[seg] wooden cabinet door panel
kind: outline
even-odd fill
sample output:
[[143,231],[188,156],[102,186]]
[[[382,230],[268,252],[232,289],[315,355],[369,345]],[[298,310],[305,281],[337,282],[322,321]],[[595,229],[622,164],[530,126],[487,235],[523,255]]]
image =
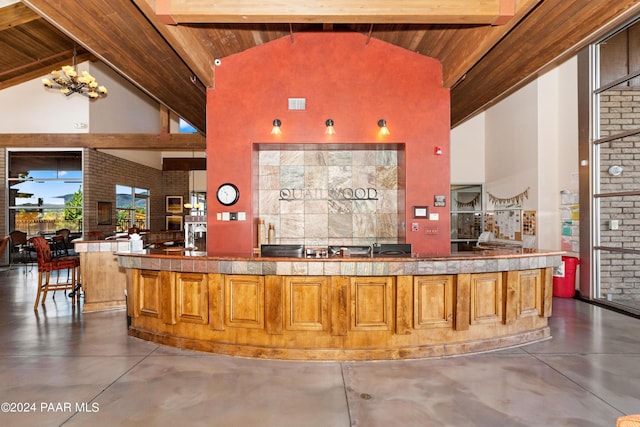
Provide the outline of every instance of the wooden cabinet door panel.
[[138,282],[138,299],[138,311],[141,316],[146,316],[160,319],[162,310],[161,285],[161,279],[160,281],[161,272],[157,271],[144,270],[140,270],[137,276]]
[[204,324],[208,323],[208,279],[207,274],[201,273],[176,273],[176,299],[177,306],[176,308],[178,321]]
[[453,327],[454,287],[454,283],[453,276],[416,276],[414,279],[414,328],[419,329],[442,327]]
[[478,324],[497,323],[502,322],[502,302],[503,300],[502,295],[503,291],[502,286],[502,272],[493,273],[471,274],[470,304],[470,325]]
[[539,270],[519,271],[518,289],[517,293],[518,299],[517,308],[518,306],[517,314],[518,318],[541,315],[543,303],[543,293],[542,278]]
[[351,329],[358,331],[384,330],[385,331],[392,330],[393,308],[393,278],[389,277],[353,277],[351,280]]
[[264,276],[233,275],[231,276],[225,276],[225,321],[227,325],[232,327],[253,328],[264,329]]
[[329,281],[327,277],[319,277],[304,276],[300,277],[285,277],[285,295],[284,299],[285,315],[285,324],[287,330],[295,330],[322,331],[329,330]]

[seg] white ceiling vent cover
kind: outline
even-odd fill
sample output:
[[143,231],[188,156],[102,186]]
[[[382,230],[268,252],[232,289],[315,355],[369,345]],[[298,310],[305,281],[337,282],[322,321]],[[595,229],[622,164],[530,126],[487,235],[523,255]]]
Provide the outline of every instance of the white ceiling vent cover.
[[291,110],[306,110],[306,98],[288,98],[288,109]]

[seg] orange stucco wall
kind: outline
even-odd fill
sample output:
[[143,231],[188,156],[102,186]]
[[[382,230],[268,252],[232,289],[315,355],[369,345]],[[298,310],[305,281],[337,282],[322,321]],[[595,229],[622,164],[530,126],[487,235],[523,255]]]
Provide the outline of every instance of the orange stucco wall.
[[[406,198],[405,203],[406,241],[413,244],[414,253],[428,256],[449,254],[449,207],[450,169],[449,145],[450,101],[449,90],[442,87],[441,65],[438,61],[356,33],[297,33],[226,58],[215,68],[215,87],[208,90],[207,97],[208,250],[209,254],[250,253],[254,245],[255,235],[253,176],[256,167],[253,163],[253,151],[256,144],[272,143],[293,144],[403,144],[405,149]],[[220,205],[215,198],[215,191],[223,182],[234,182],[242,193],[237,204],[230,208]],[[439,214],[439,220],[413,219],[413,206],[429,206],[429,212]],[[247,212],[247,221],[217,221],[216,212]],[[288,111],[287,99],[293,97],[306,98],[306,111]],[[385,118],[392,134],[385,137],[378,136],[377,120]],[[336,136],[325,135],[325,121],[328,117],[335,121]],[[271,136],[272,122],[276,117],[282,121],[282,135]],[[444,195],[448,198],[446,207],[433,207],[434,195]],[[443,148],[442,155],[435,155],[435,146]],[[412,231],[411,223],[418,223],[419,231]]]

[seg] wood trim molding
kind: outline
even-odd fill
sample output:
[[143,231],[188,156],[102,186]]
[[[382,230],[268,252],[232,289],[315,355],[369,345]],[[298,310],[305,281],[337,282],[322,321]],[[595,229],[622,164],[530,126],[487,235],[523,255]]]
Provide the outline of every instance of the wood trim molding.
[[508,10],[504,3],[513,4],[514,0],[487,0],[480,2],[473,0],[444,1],[440,0],[426,0],[419,2],[403,0],[392,2],[385,0],[308,0],[294,4],[275,0],[267,0],[260,2],[241,0],[219,0],[214,4],[208,1],[198,0],[179,2],[167,0],[156,0],[155,11],[159,20],[165,24],[172,25],[188,23],[349,23],[357,22],[376,23],[406,23],[459,24],[488,24],[499,25],[507,20]]
[[105,149],[155,150],[168,151],[205,150],[206,146],[206,139],[204,135],[197,133],[191,134],[168,134],[165,138],[160,134],[0,134],[0,147],[23,148],[82,148]]

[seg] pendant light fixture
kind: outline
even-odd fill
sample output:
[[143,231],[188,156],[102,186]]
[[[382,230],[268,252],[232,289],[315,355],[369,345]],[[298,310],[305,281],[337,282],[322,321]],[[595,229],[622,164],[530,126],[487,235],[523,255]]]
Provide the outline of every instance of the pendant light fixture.
[[62,67],[61,71],[55,70],[51,72],[51,80],[47,78],[41,80],[46,89],[56,89],[66,96],[69,96],[75,93],[81,94],[93,100],[107,96],[107,88],[104,86],[100,86],[96,80],[88,71],[83,71],[79,76],[77,69],[77,52],[74,46],[72,65],[66,65]]

